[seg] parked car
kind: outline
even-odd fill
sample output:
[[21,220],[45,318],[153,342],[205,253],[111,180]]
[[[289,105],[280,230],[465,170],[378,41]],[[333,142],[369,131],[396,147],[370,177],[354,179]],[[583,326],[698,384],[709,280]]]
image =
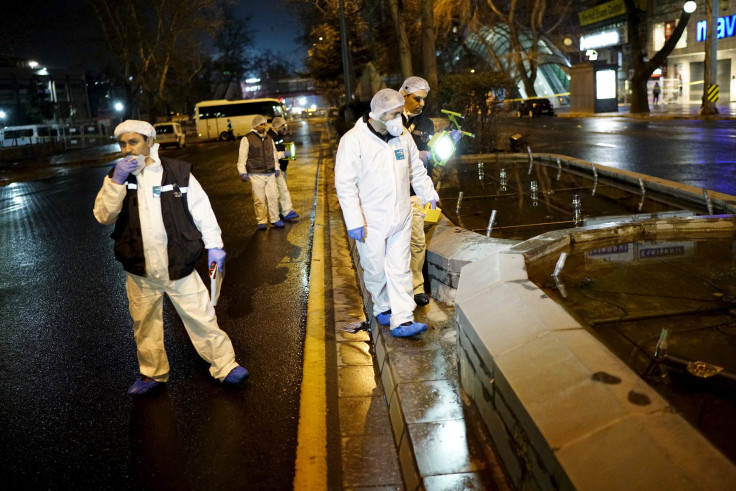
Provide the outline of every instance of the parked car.
[[533,99],[528,99],[521,102],[517,108],[517,116],[520,118],[527,114],[530,117],[538,117],[544,115],[554,116],[555,115],[553,106],[548,98],[535,98]]
[[186,136],[179,123],[171,122],[165,123],[158,123],[154,125],[156,132],[156,142],[160,144],[161,148],[168,146],[176,146],[176,148],[181,148],[186,146]]

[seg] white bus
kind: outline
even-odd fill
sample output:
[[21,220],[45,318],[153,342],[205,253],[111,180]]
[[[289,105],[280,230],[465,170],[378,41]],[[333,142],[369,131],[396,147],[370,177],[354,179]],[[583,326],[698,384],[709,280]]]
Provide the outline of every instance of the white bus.
[[270,98],[231,101],[227,100],[217,100],[203,101],[196,104],[195,109],[195,117],[199,140],[227,140],[230,136],[228,132],[228,119],[232,123],[234,139],[240,137],[251,131],[252,119],[257,115],[263,115],[269,122],[276,116],[285,117],[284,105],[278,100]]
[[33,124],[35,125],[10,126],[0,129],[0,147],[14,147],[56,142],[63,140],[63,129],[59,125],[47,124]]

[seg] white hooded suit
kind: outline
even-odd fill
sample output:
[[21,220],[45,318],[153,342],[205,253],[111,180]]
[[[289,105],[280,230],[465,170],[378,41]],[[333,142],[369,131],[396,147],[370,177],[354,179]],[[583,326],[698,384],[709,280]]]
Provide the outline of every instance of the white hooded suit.
[[366,226],[365,240],[357,244],[366,287],[372,298],[374,315],[391,310],[391,329],[413,319],[414,302],[409,250],[412,211],[409,196],[410,183],[423,203],[439,198],[419,156],[417,148],[411,136],[405,130],[399,137],[392,137],[386,141],[370,130],[367,117],[363,117],[340,139],[335,166],[335,185],[347,229],[351,230]]

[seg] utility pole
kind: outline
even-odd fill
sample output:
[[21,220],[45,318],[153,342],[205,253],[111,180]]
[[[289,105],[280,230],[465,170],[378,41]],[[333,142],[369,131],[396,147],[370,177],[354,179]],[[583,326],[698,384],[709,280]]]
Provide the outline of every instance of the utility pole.
[[717,114],[718,112],[715,102],[709,101],[708,96],[709,87],[717,82],[717,28],[719,5],[719,0],[706,0],[706,20],[707,24],[705,46],[704,79],[704,83],[702,104],[698,114],[707,115]]

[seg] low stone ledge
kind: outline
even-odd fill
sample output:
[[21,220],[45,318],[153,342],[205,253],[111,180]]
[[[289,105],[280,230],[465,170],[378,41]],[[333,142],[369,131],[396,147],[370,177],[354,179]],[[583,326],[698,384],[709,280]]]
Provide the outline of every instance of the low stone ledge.
[[539,257],[539,250],[551,251],[569,242],[601,239],[600,234],[670,234],[673,230],[704,231],[720,230],[733,234],[734,220],[731,216],[656,220],[596,228],[598,237],[589,229],[573,229],[551,233],[473,262],[463,268],[456,297],[455,316],[458,328],[458,357],[463,388],[476,405],[492,436],[512,480],[519,488],[636,489],[724,489],[736,481],[736,467],[707,440],[672,409],[670,405],[562,308],[526,278],[525,257]]

